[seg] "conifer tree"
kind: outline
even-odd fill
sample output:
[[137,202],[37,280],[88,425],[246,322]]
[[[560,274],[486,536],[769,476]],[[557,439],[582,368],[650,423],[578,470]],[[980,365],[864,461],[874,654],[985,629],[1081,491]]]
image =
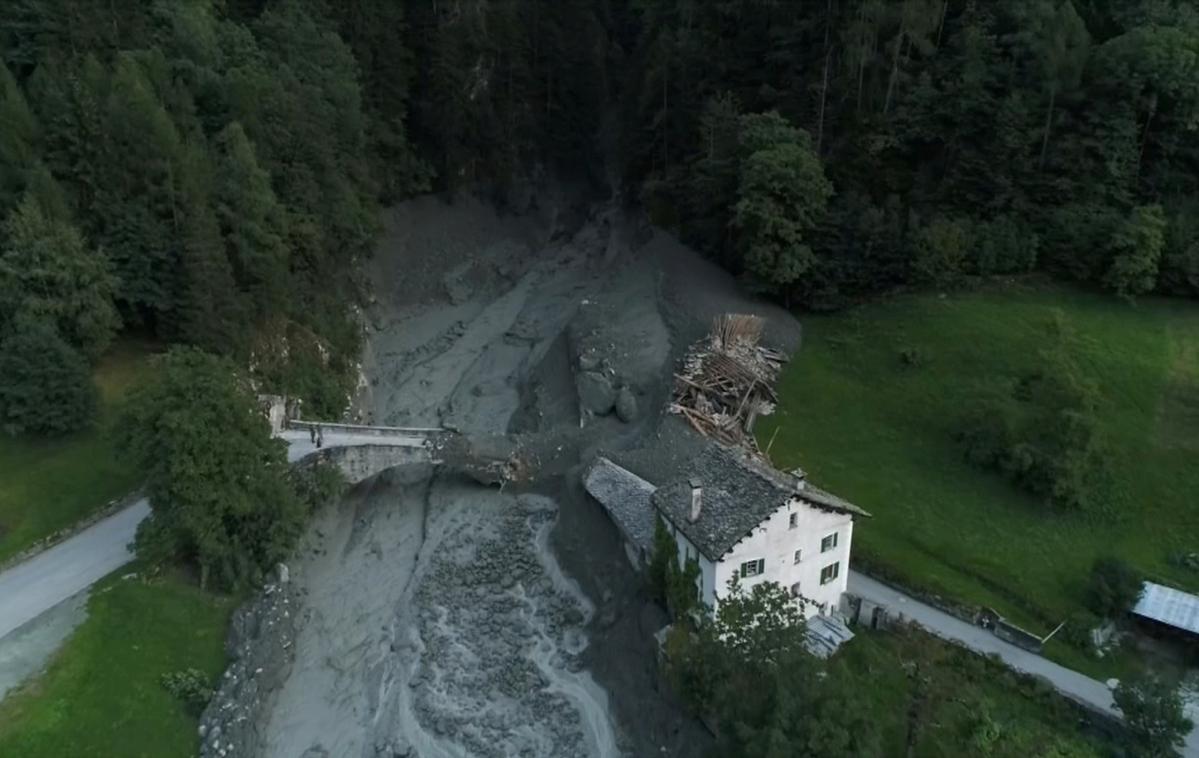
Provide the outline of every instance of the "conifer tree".
[[120,323],[113,303],[116,281],[109,271],[107,260],[98,252],[88,247],[79,231],[66,219],[49,215],[46,211],[47,203],[53,208],[54,200],[43,203],[30,191],[5,221],[0,249],[0,326],[23,316],[34,316],[55,325],[65,339],[90,358],[98,357],[109,344]]

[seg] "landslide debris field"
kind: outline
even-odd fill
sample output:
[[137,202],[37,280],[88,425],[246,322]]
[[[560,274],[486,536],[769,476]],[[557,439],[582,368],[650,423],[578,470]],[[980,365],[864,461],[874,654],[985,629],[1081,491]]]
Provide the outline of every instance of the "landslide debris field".
[[224,733],[205,737],[205,755],[328,756],[556,756],[693,755],[708,746],[706,731],[678,709],[656,680],[652,635],[666,619],[646,600],[604,513],[580,494],[577,469],[598,449],[657,448],[667,461],[682,424],[663,413],[675,360],[721,311],[754,312],[768,317],[766,341],[789,352],[798,345],[798,326],[785,312],[741,297],[731,279],[665,235],[606,206],[564,205],[504,216],[479,201],[420,198],[388,212],[388,232],[373,263],[376,300],[370,307],[360,412],[375,423],[450,427],[474,434],[511,434],[535,463],[531,483],[492,489],[421,465],[395,469],[363,484],[318,516],[290,568],[290,582],[271,599],[235,625],[235,645],[253,637],[266,653],[243,654],[226,677],[253,683],[232,688],[245,703],[219,702],[212,707],[229,715]]

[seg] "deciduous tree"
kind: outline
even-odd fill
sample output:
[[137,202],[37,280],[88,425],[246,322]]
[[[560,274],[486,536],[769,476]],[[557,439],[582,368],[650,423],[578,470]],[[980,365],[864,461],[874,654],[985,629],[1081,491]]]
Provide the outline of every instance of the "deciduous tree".
[[1169,758],[1178,754],[1178,749],[1184,745],[1186,736],[1193,726],[1192,722],[1185,714],[1182,701],[1176,688],[1169,685],[1156,676],[1147,675],[1120,682],[1113,694],[1116,706],[1123,713],[1129,732],[1127,747],[1133,755],[1148,758]]
[[182,558],[196,562],[200,570],[201,584],[234,587],[254,582],[286,555],[303,528],[307,508],[286,483],[287,463],[284,443],[274,438],[249,386],[232,363],[194,348],[176,348],[163,356],[151,382],[135,390],[128,399],[117,427],[121,446],[145,476],[152,516],[139,528],[136,543],[140,555],[154,564]]
[[834,190],[812,148],[809,134],[791,125],[776,112],[743,117],[741,129],[742,158],[737,200],[733,215],[743,266],[755,283],[770,291],[783,293],[816,264],[816,257],[808,238],[823,217]]

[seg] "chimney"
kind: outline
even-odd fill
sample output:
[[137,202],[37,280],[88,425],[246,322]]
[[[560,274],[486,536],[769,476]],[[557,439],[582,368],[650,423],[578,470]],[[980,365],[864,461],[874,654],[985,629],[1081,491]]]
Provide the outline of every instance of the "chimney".
[[693,477],[689,479],[691,491],[691,503],[688,521],[692,523],[696,522],[699,518],[701,514],[702,502],[702,488],[700,479]]
[[806,479],[806,473],[802,468],[796,467],[790,473],[794,480],[794,485],[796,492],[801,492],[805,489]]

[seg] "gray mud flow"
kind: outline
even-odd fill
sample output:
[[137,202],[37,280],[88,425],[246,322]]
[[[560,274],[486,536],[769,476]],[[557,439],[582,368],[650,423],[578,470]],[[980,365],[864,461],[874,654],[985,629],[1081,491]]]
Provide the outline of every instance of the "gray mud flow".
[[719,309],[749,310],[727,278],[665,236],[610,209],[554,208],[504,217],[478,201],[419,198],[389,211],[385,238],[373,263],[376,299],[370,309],[358,408],[374,424],[444,426],[475,434],[516,434],[537,461],[538,477],[522,492],[489,488],[421,466],[394,469],[360,486],[317,518],[291,568],[297,615],[294,663],[267,701],[267,715],[256,728],[259,753],[280,758],[407,756],[426,758],[552,756],[699,755],[709,743],[706,733],[669,701],[655,673],[652,635],[666,620],[645,598],[611,525],[598,507],[579,494],[577,468],[595,449],[639,447],[659,437],[672,362]]

